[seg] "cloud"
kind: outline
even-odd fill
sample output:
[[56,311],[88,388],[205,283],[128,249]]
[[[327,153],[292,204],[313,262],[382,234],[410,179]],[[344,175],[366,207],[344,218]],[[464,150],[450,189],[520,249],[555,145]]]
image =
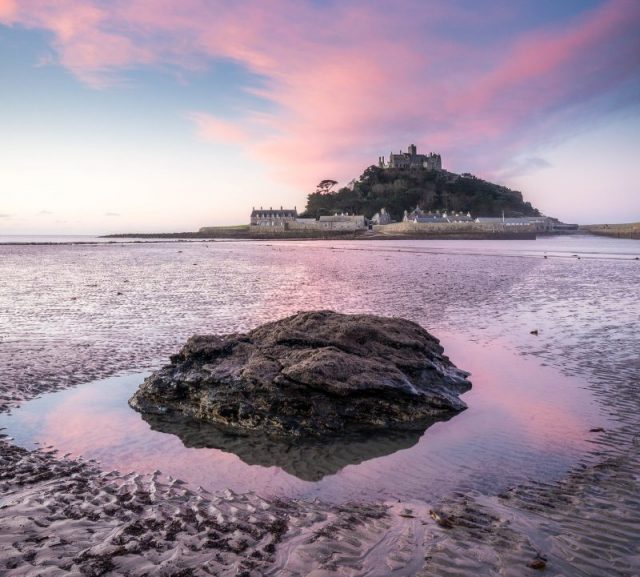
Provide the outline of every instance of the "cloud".
[[541,157],[527,157],[519,159],[515,159],[499,173],[500,178],[507,179],[527,175],[543,169],[553,167],[552,163]]
[[12,218],[12,215],[7,213],[0,213],[0,218],[4,218],[7,219]]
[[118,213],[112,212],[106,212],[105,211],[104,216],[111,217],[118,217],[122,216]]
[[[247,91],[269,102],[268,110],[244,110],[233,120],[202,110],[187,112],[199,139],[229,142],[244,147],[249,155],[270,167],[278,177],[302,186],[330,177],[345,180],[384,153],[413,142],[443,153],[445,166],[478,172],[497,171],[528,147],[573,130],[576,119],[589,122],[605,108],[594,105],[640,80],[640,3],[634,0],[608,0],[592,9],[543,27],[529,28],[515,5],[496,24],[495,17],[504,3],[490,1],[483,11],[449,3],[400,0],[390,10],[387,3],[361,0],[325,4],[287,0],[270,3],[248,0],[241,2],[186,0],[176,3],[159,0],[115,0],[109,3],[23,0],[19,5],[0,0],[0,16],[5,22],[52,31],[57,61],[93,87],[107,87],[128,71],[147,66],[168,70],[197,70],[216,60],[231,60],[264,80],[259,86],[247,85]],[[611,99],[610,109],[624,104]]]
[[42,210],[37,214],[42,215],[51,215],[54,213],[48,210]]
[[250,135],[235,123],[214,117],[213,115],[203,112],[194,111],[187,113],[186,117],[195,123],[197,133],[200,138],[205,141],[215,141],[228,142],[238,144],[246,143],[250,139]]
[[0,22],[6,22],[10,21],[14,19],[17,11],[17,5],[15,0],[0,0]]

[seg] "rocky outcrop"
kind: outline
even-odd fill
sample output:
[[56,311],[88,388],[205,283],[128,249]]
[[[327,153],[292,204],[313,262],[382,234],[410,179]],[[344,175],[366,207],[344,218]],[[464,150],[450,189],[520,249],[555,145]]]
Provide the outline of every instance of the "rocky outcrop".
[[128,403],[141,413],[164,414],[176,411],[185,416],[210,422],[237,431],[258,431],[277,436],[303,436],[381,429],[422,429],[436,418],[447,418],[467,407],[457,396],[471,388],[467,373],[456,368],[443,353],[439,341],[417,324],[403,319],[361,315],[346,315],[328,311],[303,312],[262,326],[244,334],[191,337],[180,352],[171,358],[171,363],[147,378]]

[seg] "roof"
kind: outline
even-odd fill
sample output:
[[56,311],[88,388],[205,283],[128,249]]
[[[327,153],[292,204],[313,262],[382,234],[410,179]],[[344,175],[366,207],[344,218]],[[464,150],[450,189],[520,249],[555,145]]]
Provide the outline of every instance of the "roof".
[[265,218],[286,217],[297,217],[297,209],[258,209],[260,210],[252,209],[251,217]]
[[494,223],[517,224],[531,224],[539,222],[543,222],[545,219],[541,217],[509,217],[505,218],[501,217],[478,217],[475,222],[482,223]]
[[440,216],[418,216],[413,219],[414,222],[421,223],[444,223],[449,222],[448,219]]

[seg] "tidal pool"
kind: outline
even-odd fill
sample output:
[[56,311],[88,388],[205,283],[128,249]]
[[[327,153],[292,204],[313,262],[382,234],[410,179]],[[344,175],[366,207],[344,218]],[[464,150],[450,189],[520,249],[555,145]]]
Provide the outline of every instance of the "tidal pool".
[[432,499],[452,490],[498,491],[525,479],[552,480],[564,473],[588,447],[591,429],[609,424],[582,381],[523,357],[495,340],[490,345],[468,342],[455,334],[441,335],[446,352],[457,366],[471,371],[472,390],[462,397],[470,408],[449,420],[434,423],[422,433],[392,431],[320,442],[292,443],[275,442],[262,436],[246,437],[224,433],[210,426],[177,419],[143,417],[128,407],[127,401],[148,373],[135,373],[95,381],[29,401],[9,415],[0,413],[0,427],[22,447],[51,446],[60,452],[98,460],[106,470],[149,472],[156,470],[210,490],[254,491],[265,496],[314,497],[337,502],[356,498],[379,499]]

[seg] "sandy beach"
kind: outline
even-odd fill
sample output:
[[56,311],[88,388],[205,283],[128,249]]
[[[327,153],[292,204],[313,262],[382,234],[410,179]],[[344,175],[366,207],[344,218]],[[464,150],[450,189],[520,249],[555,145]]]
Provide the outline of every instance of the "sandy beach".
[[0,496],[0,577],[640,577],[640,106],[640,0],[485,1],[168,0],[0,0]]
[[[254,494],[237,495],[230,491],[218,495],[187,487],[178,480],[156,475],[123,474],[103,471],[94,463],[60,457],[50,450],[26,451],[3,439],[0,446],[2,460],[0,517],[3,525],[1,566],[5,575],[95,575],[443,575],[532,575],[543,566],[549,575],[633,575],[637,567],[637,527],[640,520],[640,500],[637,489],[640,447],[633,429],[593,435],[598,448],[558,483],[517,486],[499,495],[455,494],[433,505],[412,502],[331,506],[316,502],[265,500]],[[624,511],[615,510],[623,502]]]
[[[473,490],[448,492],[435,499],[348,500],[264,497],[254,492],[210,491],[160,473],[108,470],[77,455],[62,456],[53,445],[27,450],[5,436],[0,443],[0,572],[4,575],[300,575],[589,575],[634,576],[640,569],[637,529],[640,523],[639,363],[635,288],[638,272],[634,254],[625,259],[589,258],[584,251],[582,259],[442,254],[420,261],[436,270],[446,261],[449,278],[434,280],[433,290],[444,291],[423,314],[435,332],[455,331],[484,345],[510,333],[515,354],[581,379],[611,424],[583,428],[589,448],[563,474],[549,482],[533,478],[496,492]],[[204,267],[211,257],[202,246],[192,246],[178,254],[176,247],[96,248],[62,248],[54,256],[74,264],[79,283],[71,287],[63,275],[45,274],[51,257],[27,247],[4,249],[5,284],[0,299],[7,330],[1,345],[0,407],[5,414],[39,396],[116,374],[156,368],[195,327],[254,326],[261,318],[253,311],[226,321],[217,314],[207,316],[211,300],[194,301],[188,283],[203,281],[194,263]],[[392,300],[407,317],[419,289],[403,280],[415,267],[416,247],[410,252],[350,252],[347,246],[334,245],[324,248],[325,272],[316,279],[307,276],[307,294],[339,294],[335,287],[350,282],[358,301],[373,309],[388,303],[385,289],[370,278],[347,277],[347,272],[393,255],[397,262],[386,283],[406,288],[406,297]],[[297,247],[246,249],[228,246],[215,259],[239,261],[258,284],[236,292],[238,312],[246,299],[268,294],[272,287],[263,262],[294,274],[303,259],[312,267],[316,256]],[[144,297],[166,272],[173,305],[161,300],[146,310]],[[7,286],[27,286],[15,275],[39,275],[32,294],[14,295]],[[483,275],[490,261],[494,271],[481,290],[470,283]],[[502,310],[506,298],[514,313],[487,324]],[[160,328],[156,306],[176,328]],[[347,310],[355,305],[345,298],[339,302],[321,301]],[[293,298],[282,306],[293,310],[303,304]],[[615,280],[603,287],[594,280],[605,276]],[[186,321],[172,312],[189,309]],[[540,337],[528,335],[535,326]],[[288,311],[269,311],[276,317]]]

